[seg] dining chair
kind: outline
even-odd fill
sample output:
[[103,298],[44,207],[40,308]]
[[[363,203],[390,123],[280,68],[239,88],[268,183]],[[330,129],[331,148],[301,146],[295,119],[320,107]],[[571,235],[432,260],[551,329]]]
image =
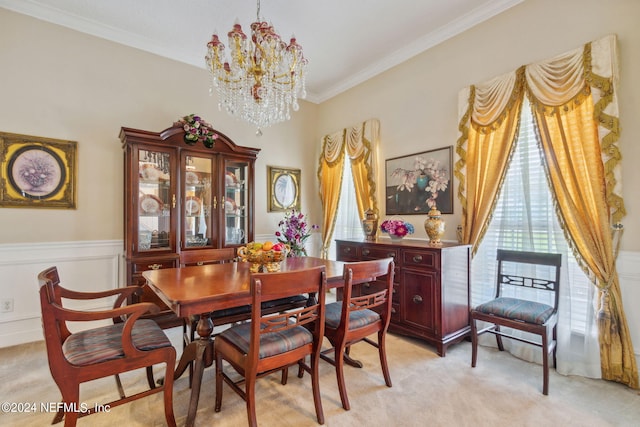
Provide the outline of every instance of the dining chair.
[[[391,316],[391,306],[395,265],[392,257],[383,259],[345,263],[343,272],[344,284],[342,300],[327,304],[325,319],[325,335],[333,347],[322,351],[321,358],[335,366],[338,386],[342,405],[345,410],[349,410],[350,406],[344,378],[344,363],[352,345],[362,341],[374,346],[378,349],[380,361],[385,382],[388,387],[392,386],[386,355],[385,339]],[[367,292],[354,292],[354,286],[367,285]],[[377,334],[377,342],[369,338],[373,334]],[[333,359],[328,355],[333,352]]]
[[[160,392],[164,392],[164,407],[166,423],[170,426],[175,426],[172,398],[173,388],[173,371],[175,367],[176,352],[167,336],[153,320],[139,318],[146,313],[158,313],[158,307],[151,303],[122,305],[135,292],[141,293],[141,288],[133,286],[98,292],[80,292],[61,287],[57,267],[51,267],[38,274],[42,323],[50,371],[62,395],[62,402],[51,424],[65,420],[65,427],[75,426],[78,418],[95,413],[95,407],[113,407]],[[80,383],[114,375],[119,393],[119,399],[81,411],[73,408],[82,408],[80,401]],[[126,396],[118,374],[141,368],[146,368],[149,389]],[[90,311],[65,308],[62,303],[62,299],[85,301],[116,296],[113,309]],[[71,333],[67,322],[92,322],[101,320],[113,320],[113,324]],[[152,371],[153,365],[165,363],[164,383],[159,386],[154,384]]]
[[[199,266],[211,264],[216,264],[236,262],[236,250],[233,246],[228,248],[210,248],[182,251],[180,253],[180,267],[195,266]],[[185,338],[183,341],[184,347],[194,340],[196,328],[200,316],[192,316],[188,322],[185,320],[183,324],[183,331]],[[245,306],[232,309],[228,311],[223,311],[215,313],[218,318],[227,317],[234,314],[240,314],[241,321],[248,313],[248,307]],[[231,320],[227,323],[231,323],[236,320]],[[222,324],[220,321],[216,323]]]
[[[542,348],[543,376],[543,394],[548,396],[549,382],[549,355],[552,354],[554,369],[556,365],[556,350],[560,272],[562,258],[561,254],[529,252],[497,249],[497,277],[495,298],[470,310],[472,346],[472,367],[476,367],[478,338],[483,333],[494,333],[499,351],[504,351],[502,336]],[[539,340],[531,339],[500,329],[504,327],[537,335]],[[539,294],[550,294],[550,304],[542,303],[535,300]],[[477,321],[487,322],[491,324],[478,330]]]
[[[238,261],[236,250],[233,246],[228,248],[209,248],[184,251],[180,252],[180,266],[182,267],[235,262]],[[214,326],[224,326],[248,320],[251,316],[251,308],[248,304],[244,306],[234,307],[215,311],[210,314]],[[277,313],[296,308],[305,306],[307,302],[307,297],[302,295],[292,295],[275,300],[263,302],[263,310],[267,313]],[[191,342],[195,339],[195,337],[199,316],[196,315],[184,320],[183,327],[183,350]],[[191,387],[193,369],[192,362],[189,366],[189,383]],[[207,367],[211,362],[210,358]],[[213,336],[218,335],[215,332]]]
[[[184,251],[180,252],[180,265],[181,267],[234,262],[238,260],[236,254],[236,249],[232,247],[230,248],[212,248]],[[236,307],[215,311],[211,315],[214,325],[218,326],[222,325],[226,325],[249,319],[251,313],[249,304],[244,306]],[[267,301],[263,303],[263,308],[270,313],[282,312],[290,309],[304,306],[307,301],[307,297],[300,295],[293,295],[288,297],[278,299],[274,301]],[[184,341],[185,345],[194,340],[195,336],[196,328],[199,316],[193,316],[190,320],[189,326],[186,322],[183,327],[186,335]]]
[[[216,396],[215,411],[220,412],[222,403],[223,381],[227,385],[245,400],[250,427],[257,425],[255,388],[257,379],[282,370],[284,384],[286,370],[289,366],[298,365],[302,371],[310,372],[316,416],[319,424],[324,424],[324,417],[319,386],[319,357],[323,338],[325,307],[326,277],[324,265],[313,268],[283,272],[259,273],[251,274],[250,287],[252,301],[251,310],[251,321],[233,326],[219,334],[214,341],[214,347],[216,382]],[[310,305],[283,313],[265,314],[261,308],[263,303],[288,296],[302,293],[314,293],[318,299],[311,300]],[[228,363],[241,378],[235,380],[224,369],[223,362]],[[309,365],[306,362],[306,356],[310,357]]]

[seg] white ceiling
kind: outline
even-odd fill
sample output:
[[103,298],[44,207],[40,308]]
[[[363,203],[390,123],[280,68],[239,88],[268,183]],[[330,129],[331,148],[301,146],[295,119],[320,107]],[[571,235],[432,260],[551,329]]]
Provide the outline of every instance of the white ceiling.
[[[309,62],[307,77],[307,100],[318,103],[328,99],[410,58],[415,55],[500,13],[525,0],[261,0],[261,16],[272,23],[276,31],[286,40],[294,33]],[[257,0],[0,0],[1,7],[179,61],[203,68],[206,45],[214,31],[225,34],[237,19],[247,34],[251,22],[256,20]],[[226,36],[220,38],[226,45]]]

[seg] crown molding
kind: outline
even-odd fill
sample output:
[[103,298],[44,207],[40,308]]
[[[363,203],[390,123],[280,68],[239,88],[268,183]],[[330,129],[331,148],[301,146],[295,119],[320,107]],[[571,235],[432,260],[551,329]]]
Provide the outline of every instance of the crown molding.
[[377,62],[333,86],[321,94],[316,95],[317,102],[321,103],[380,74],[445,41],[501,13],[526,0],[501,0],[488,2],[428,34],[416,40],[410,44],[381,59]]
[[[464,15],[407,45],[347,78],[337,83],[321,93],[317,93],[307,90],[306,101],[319,104],[342,93],[439,44],[491,18],[520,3],[525,0],[493,0],[488,1]],[[0,7],[58,25],[138,49],[200,68],[205,69],[204,61],[200,57],[196,58],[190,55],[170,49],[152,40],[138,35],[69,13],[62,12],[54,7],[40,4],[31,0],[0,0]]]

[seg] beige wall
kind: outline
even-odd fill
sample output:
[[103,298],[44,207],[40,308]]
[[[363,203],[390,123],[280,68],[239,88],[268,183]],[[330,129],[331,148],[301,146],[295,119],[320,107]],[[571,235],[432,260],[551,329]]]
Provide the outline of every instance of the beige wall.
[[55,210],[0,208],[0,244],[17,243],[123,239],[123,156],[118,136],[121,126],[157,131],[170,127],[175,120],[189,113],[198,113],[238,144],[262,149],[256,165],[256,228],[258,234],[272,234],[283,214],[266,212],[266,165],[287,166],[302,169],[302,205],[304,209],[318,208],[315,180],[316,158],[304,148],[315,144],[317,105],[304,102],[292,121],[265,129],[262,137],[255,137],[255,128],[234,119],[218,110],[216,97],[210,97],[207,71],[14,13],[0,8],[0,131],[78,141],[78,210]]
[[[455,144],[457,136],[457,95],[461,88],[512,70],[521,65],[545,59],[610,33],[618,34],[621,60],[621,85],[619,92],[622,132],[619,145],[623,154],[623,193],[627,210],[622,250],[640,251],[640,223],[631,219],[640,216],[640,199],[634,184],[640,181],[640,169],[631,166],[634,159],[640,158],[640,144],[634,143],[640,131],[640,87],[631,80],[640,74],[640,30],[636,21],[640,13],[639,0],[529,0],[318,106],[304,102],[292,121],[269,128],[260,139],[254,135],[255,129],[218,111],[216,97],[209,97],[207,71],[0,9],[0,131],[78,141],[78,210],[0,209],[0,243],[122,239],[122,155],[117,134],[122,126],[160,131],[179,117],[192,112],[201,115],[238,144],[262,148],[257,164],[256,234],[271,234],[282,215],[266,211],[266,165],[302,168],[303,208],[317,224],[321,220],[315,180],[320,136],[369,118],[380,118],[382,139],[378,199],[384,201],[384,159]],[[455,214],[445,216],[448,226],[446,239],[455,239],[454,228],[460,221],[460,205],[455,197]],[[421,225],[425,216],[410,216],[419,237],[427,237]]]
[[[256,233],[263,236],[274,233],[282,214],[266,212],[266,165],[287,166],[302,169],[303,208],[315,223],[320,223],[320,203],[317,195],[316,172],[320,136],[370,118],[380,119],[382,142],[379,155],[383,172],[385,159],[455,144],[457,136],[457,95],[461,88],[512,70],[521,65],[548,58],[614,32],[619,38],[621,65],[620,110],[622,132],[619,144],[623,155],[623,193],[627,210],[619,267],[624,302],[640,299],[640,198],[638,192],[640,169],[634,164],[640,157],[640,85],[633,80],[640,76],[640,0],[530,0],[318,106],[304,102],[292,121],[267,129],[261,138],[254,137],[255,128],[237,121],[217,109],[217,100],[208,96],[208,76],[206,71],[20,15],[0,8],[0,131],[78,141],[78,210],[47,210],[0,208],[0,290],[3,298],[15,299],[15,312],[0,315],[4,335],[0,334],[0,347],[40,338],[40,313],[30,287],[14,285],[31,283],[39,270],[54,264],[62,267],[69,287],[95,291],[119,285],[118,253],[112,241],[122,239],[122,153],[118,136],[121,126],[161,131],[185,114],[198,113],[237,143],[262,149],[256,165]],[[640,312],[627,305],[627,315],[636,348],[640,345]],[[460,219],[460,206],[455,198],[455,214],[445,216],[448,226],[446,239],[455,239],[454,230]],[[410,216],[419,237],[427,237],[421,225],[425,216]],[[379,179],[378,199],[382,201],[384,181]],[[43,244],[37,242],[73,242]]]
[[[513,70],[522,65],[549,58],[611,33],[618,34],[621,69],[621,84],[618,92],[622,133],[619,143],[623,156],[623,191],[627,212],[621,249],[631,251],[640,251],[640,199],[637,185],[640,181],[640,169],[634,165],[640,157],[640,146],[637,142],[640,131],[640,84],[636,81],[640,75],[640,0],[527,0],[519,5],[340,95],[321,104],[318,129],[322,135],[370,118],[378,118],[381,123],[380,172],[378,180],[378,199],[384,215],[384,159],[456,144],[458,91],[464,87]],[[447,225],[446,239],[455,239],[455,226],[460,223],[461,207],[456,197],[453,215],[444,215]],[[426,216],[412,216],[404,218],[416,225],[417,237],[427,237],[421,225]]]

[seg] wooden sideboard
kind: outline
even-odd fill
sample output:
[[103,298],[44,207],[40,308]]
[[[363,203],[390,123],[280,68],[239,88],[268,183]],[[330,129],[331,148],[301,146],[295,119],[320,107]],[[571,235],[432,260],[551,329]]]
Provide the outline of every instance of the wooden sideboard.
[[[469,312],[470,306],[469,274],[470,270],[470,245],[446,243],[436,246],[422,240],[404,239],[398,242],[380,238],[376,241],[354,240],[342,239],[337,241],[337,260],[349,262],[376,259],[392,256],[395,261],[395,274],[392,304],[392,316],[389,331],[421,339],[435,346],[439,355],[444,356],[448,346],[464,339],[470,332]],[[376,283],[362,285],[359,290],[353,289],[360,295],[377,290]]]

